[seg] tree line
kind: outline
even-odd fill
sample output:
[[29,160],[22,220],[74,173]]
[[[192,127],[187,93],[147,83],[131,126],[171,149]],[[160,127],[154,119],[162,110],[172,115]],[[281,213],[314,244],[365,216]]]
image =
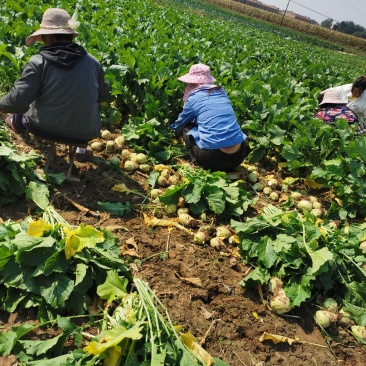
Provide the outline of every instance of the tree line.
[[328,28],[330,28],[340,32],[358,37],[366,39],[366,28],[356,24],[352,21],[344,21],[336,23],[335,24],[334,20],[329,18],[321,22],[321,26]]

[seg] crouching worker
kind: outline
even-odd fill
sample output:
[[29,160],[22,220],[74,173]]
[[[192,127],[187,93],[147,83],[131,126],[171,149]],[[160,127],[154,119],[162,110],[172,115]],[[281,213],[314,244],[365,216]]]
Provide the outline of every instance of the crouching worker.
[[366,134],[366,95],[365,91],[366,87],[366,76],[357,77],[352,84],[346,84],[327,89],[321,92],[319,99],[319,109],[313,117],[318,118],[331,125],[333,125],[336,119],[344,119],[351,125],[358,124],[355,132],[355,136]]
[[38,137],[56,141],[85,144],[99,135],[101,128],[101,122],[99,108],[100,102],[109,100],[109,89],[104,79],[104,72],[100,63],[81,46],[72,41],[78,34],[75,29],[78,24],[66,11],[58,8],[51,8],[45,11],[39,30],[27,37],[26,44],[29,46],[36,42],[43,42],[45,46],[40,48],[39,53],[32,56],[23,69],[22,74],[8,94],[0,99],[0,111],[8,113],[5,120],[9,127],[19,134],[25,130]]
[[212,77],[209,66],[203,64],[195,64],[190,69],[188,73],[177,79],[187,84],[183,97],[184,105],[183,110],[179,115],[177,119],[171,126],[172,130],[177,133],[182,133],[185,144],[189,151],[192,163],[212,171],[229,171],[239,166],[243,161],[246,156],[245,145],[245,141],[247,137],[242,131],[238,123],[230,101],[226,93],[223,88],[214,84],[216,79]]

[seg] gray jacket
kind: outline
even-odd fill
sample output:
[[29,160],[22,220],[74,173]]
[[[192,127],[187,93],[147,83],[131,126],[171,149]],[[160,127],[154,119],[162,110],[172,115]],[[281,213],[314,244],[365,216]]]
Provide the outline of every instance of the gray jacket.
[[41,53],[31,57],[24,67],[21,77],[15,82],[13,87],[7,95],[0,99],[0,110],[11,113],[25,114],[28,118],[29,125],[39,130],[48,131],[61,136],[76,138],[82,140],[89,140],[99,135],[101,124],[99,109],[99,103],[109,99],[109,90],[104,78],[104,72],[99,62],[79,45],[72,43],[70,44],[58,44],[41,48]]

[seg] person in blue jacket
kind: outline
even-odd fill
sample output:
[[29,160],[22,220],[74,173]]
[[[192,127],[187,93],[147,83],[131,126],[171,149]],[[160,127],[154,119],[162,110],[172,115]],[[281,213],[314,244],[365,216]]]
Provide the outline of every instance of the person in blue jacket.
[[237,121],[236,116],[229,99],[224,89],[220,86],[214,84],[216,79],[212,77],[209,66],[200,63],[192,66],[188,73],[177,79],[188,84],[183,95],[184,106],[176,121],[170,126],[175,133],[183,135],[183,139],[188,150],[193,164],[212,171],[230,171],[237,167],[242,163],[246,156],[245,141],[248,137],[241,129]]

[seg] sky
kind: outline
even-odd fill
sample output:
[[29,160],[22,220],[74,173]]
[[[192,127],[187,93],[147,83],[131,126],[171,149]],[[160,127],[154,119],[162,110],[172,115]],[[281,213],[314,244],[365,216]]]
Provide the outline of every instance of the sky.
[[330,18],[337,22],[346,21],[352,21],[356,24],[366,28],[366,0],[285,0],[258,0],[263,3],[275,6],[281,10],[285,10],[288,4],[287,10],[309,17],[320,24],[324,20]]

